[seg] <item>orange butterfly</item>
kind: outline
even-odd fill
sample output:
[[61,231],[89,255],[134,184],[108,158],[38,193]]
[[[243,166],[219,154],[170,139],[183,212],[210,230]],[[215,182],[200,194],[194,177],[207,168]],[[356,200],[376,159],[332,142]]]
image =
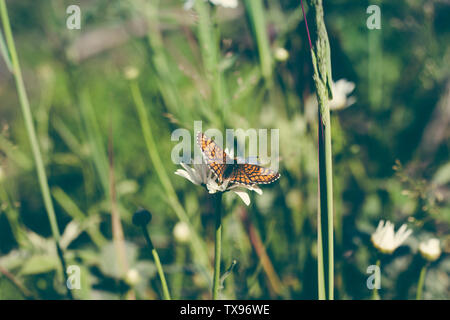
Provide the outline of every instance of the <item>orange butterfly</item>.
[[251,186],[257,184],[268,184],[277,180],[280,176],[280,174],[268,168],[264,168],[258,165],[246,163],[240,164],[236,162],[236,158],[232,159],[211,139],[202,133],[200,131],[197,135],[197,142],[203,153],[206,162],[221,183],[225,180],[229,180],[230,183],[237,183]]

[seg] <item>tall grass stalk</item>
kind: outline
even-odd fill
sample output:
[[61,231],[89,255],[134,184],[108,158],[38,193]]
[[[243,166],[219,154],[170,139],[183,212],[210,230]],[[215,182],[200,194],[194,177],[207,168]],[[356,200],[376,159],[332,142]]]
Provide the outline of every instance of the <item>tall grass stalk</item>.
[[160,93],[169,112],[174,114],[181,119],[186,119],[186,108],[182,107],[182,100],[178,94],[178,90],[174,82],[174,78],[170,66],[170,61],[166,58],[168,57],[163,40],[159,22],[159,13],[158,9],[160,1],[158,0],[151,0],[153,1],[138,2],[140,11],[145,8],[144,12],[147,16],[149,32],[148,33],[148,41],[149,45],[152,50],[152,54],[151,54],[153,65],[160,81],[157,82]]
[[[174,189],[166,172],[156,147],[146,109],[138,84],[135,80],[131,80],[130,87],[132,95],[137,111],[143,135],[149,156],[166,194],[169,205],[172,207],[179,220],[185,222],[189,227],[191,236],[190,243],[193,255],[196,257],[196,262],[204,269],[201,271],[206,271],[208,264],[208,257],[206,253],[206,246],[199,237],[189,220],[189,218],[179,201]],[[208,276],[208,281],[211,281]]]
[[212,93],[212,104],[217,113],[221,115],[222,119],[222,127],[225,128],[226,110],[226,98],[223,75],[220,69],[220,46],[218,34],[218,30],[216,20],[216,15],[211,14],[210,6],[209,3],[202,1],[195,1],[194,8],[198,15],[198,26],[197,31],[203,63],[208,81],[211,85]]
[[[63,253],[60,246],[60,233],[50,193],[48,182],[40,149],[33,121],[28,98],[23,80],[21,68],[16,50],[6,5],[4,0],[0,0],[0,12],[8,50],[11,60],[12,69],[15,80],[26,129],[32,150],[37,172],[40,187],[50,225],[53,238],[56,244],[57,253],[62,267],[64,277],[67,283],[66,265]],[[71,300],[73,297],[71,291],[67,287],[67,295]]]
[[[318,224],[318,291],[319,299],[334,299],[334,245],[333,214],[332,161],[331,130],[331,124],[329,104],[329,100],[332,99],[332,82],[330,52],[329,42],[324,20],[322,0],[310,0],[308,2],[313,18],[312,28],[315,41],[315,46],[312,45],[311,37],[305,15],[305,21],[311,52],[314,75],[313,77],[315,85],[318,104],[318,158],[319,164],[318,183],[319,187]],[[301,5],[304,13],[303,1],[301,0]]]
[[245,0],[245,4],[246,8],[253,32],[255,36],[257,44],[260,64],[261,72],[266,81],[266,84],[270,86],[272,82],[272,66],[273,64],[271,50],[268,37],[265,18],[263,0]]

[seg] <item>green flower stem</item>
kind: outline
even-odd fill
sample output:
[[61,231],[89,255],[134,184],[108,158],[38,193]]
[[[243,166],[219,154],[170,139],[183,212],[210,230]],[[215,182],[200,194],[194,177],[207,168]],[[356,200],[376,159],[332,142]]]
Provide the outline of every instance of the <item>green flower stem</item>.
[[148,245],[151,252],[153,256],[156,266],[160,279],[163,291],[164,299],[167,300],[171,300],[171,299],[163,269],[160,261],[159,256],[155,248],[154,247],[148,232],[147,227],[146,225],[142,225],[142,229]]
[[[372,296],[372,300],[380,300],[380,296],[377,288],[376,287],[373,289]],[[381,263],[379,258],[376,263],[377,267],[379,268]]]
[[[61,264],[63,268],[63,274],[67,284],[66,263],[60,245],[60,233],[50,193],[48,182],[40,149],[38,142],[30,108],[28,97],[26,92],[21,69],[18,57],[16,50],[6,5],[4,0],[0,0],[0,12],[7,45],[11,60],[12,68],[17,88],[20,103],[25,122],[25,126],[32,150],[33,156],[35,162],[39,183],[47,214],[49,220],[54,241],[55,241],[58,255]],[[67,287],[67,295],[71,300],[73,297],[71,291]]]
[[[131,92],[134,100],[142,130],[143,135],[150,158],[160,181],[166,193],[168,201],[180,221],[185,222],[189,227],[191,235],[190,240],[191,250],[198,263],[204,270],[208,270],[209,260],[206,251],[206,247],[191,224],[187,215],[184,209],[181,205],[178,199],[174,189],[165,170],[160,157],[153,137],[149,120],[145,105],[137,82],[134,79],[130,84]],[[206,280],[210,281],[209,276]]]
[[215,237],[214,260],[214,275],[213,280],[212,297],[214,301],[218,299],[220,283],[220,268],[221,258],[222,224],[222,193],[218,192],[215,196],[215,213],[216,217],[215,232]]
[[312,28],[315,41],[313,47],[310,36],[306,17],[305,22],[308,34],[309,43],[311,48],[312,63],[314,71],[313,77],[315,85],[318,104],[318,148],[319,172],[318,176],[319,190],[318,219],[318,291],[319,299],[334,300],[334,229],[333,216],[332,157],[331,134],[331,123],[329,105],[329,100],[332,99],[332,83],[330,50],[327,32],[325,26],[322,0],[310,0],[308,2],[313,18]]
[[424,265],[421,270],[419,278],[417,287],[416,300],[421,300],[422,298],[423,287],[424,285],[427,268],[427,265]]
[[177,266],[180,266],[181,270],[175,273],[172,278],[172,292],[174,299],[181,299],[185,273],[183,267],[186,263],[186,247],[182,244],[184,243],[179,243],[175,248],[175,262]]

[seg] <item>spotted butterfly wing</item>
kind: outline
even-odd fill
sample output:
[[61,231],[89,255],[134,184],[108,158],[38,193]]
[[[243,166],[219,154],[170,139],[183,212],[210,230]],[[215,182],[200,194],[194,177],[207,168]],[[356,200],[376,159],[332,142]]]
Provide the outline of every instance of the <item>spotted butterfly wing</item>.
[[197,136],[197,142],[203,152],[204,158],[206,162],[210,168],[215,174],[221,183],[224,179],[224,175],[227,167],[227,161],[230,162],[230,158],[226,154],[214,141],[202,133],[200,131]]
[[280,178],[280,174],[268,168],[265,168],[258,165],[245,163],[243,164],[237,164],[230,179],[232,183],[233,182],[241,183],[247,185],[264,184],[268,184],[273,182]]
[[246,163],[242,164],[233,163],[233,160],[211,139],[202,133],[198,133],[197,141],[204,155],[205,161],[221,182],[226,179],[229,179],[231,183],[237,183],[250,186],[257,184],[268,184],[277,180],[280,176],[280,174],[268,168],[265,168],[258,165]]

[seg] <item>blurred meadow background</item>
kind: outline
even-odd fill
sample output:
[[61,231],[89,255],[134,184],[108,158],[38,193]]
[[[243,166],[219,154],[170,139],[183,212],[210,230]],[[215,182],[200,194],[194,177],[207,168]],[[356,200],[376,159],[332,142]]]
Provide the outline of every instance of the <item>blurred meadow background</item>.
[[[173,173],[182,167],[171,162],[172,147],[171,134],[177,128],[190,129],[194,146],[193,122],[201,120],[205,128],[280,129],[280,180],[262,188],[263,194],[250,193],[251,203],[247,206],[231,191],[224,195],[221,299],[317,299],[317,109],[310,52],[299,0],[268,1],[254,0],[219,1],[143,0],[116,1],[6,0],[6,4],[27,93],[61,239],[59,243],[67,264],[81,267],[81,288],[71,292],[76,299],[159,299],[163,297],[157,270],[141,230],[132,224],[133,213],[142,206],[154,215],[147,229],[159,254],[173,299],[210,299],[214,252],[214,214],[211,196],[202,188]],[[335,241],[335,299],[371,299],[372,291],[367,288],[367,267],[381,260],[381,288],[379,292],[381,299],[415,299],[420,270],[426,263],[418,251],[420,241],[439,238],[442,256],[428,264],[422,299],[449,299],[450,295],[450,163],[449,159],[450,135],[450,3],[446,1],[355,1],[341,0],[324,2],[325,21],[330,41],[335,100],[331,112],[334,185]],[[5,27],[2,23],[2,55],[0,61],[0,299],[67,299],[65,282],[39,180],[6,44]],[[370,239],[381,219],[393,221],[397,228],[406,223],[412,234],[395,253],[379,257]],[[68,30],[66,7],[76,3],[81,9],[81,30]],[[381,29],[368,30],[366,8],[373,3],[381,7]],[[194,227],[189,231],[181,221],[188,222]]]

